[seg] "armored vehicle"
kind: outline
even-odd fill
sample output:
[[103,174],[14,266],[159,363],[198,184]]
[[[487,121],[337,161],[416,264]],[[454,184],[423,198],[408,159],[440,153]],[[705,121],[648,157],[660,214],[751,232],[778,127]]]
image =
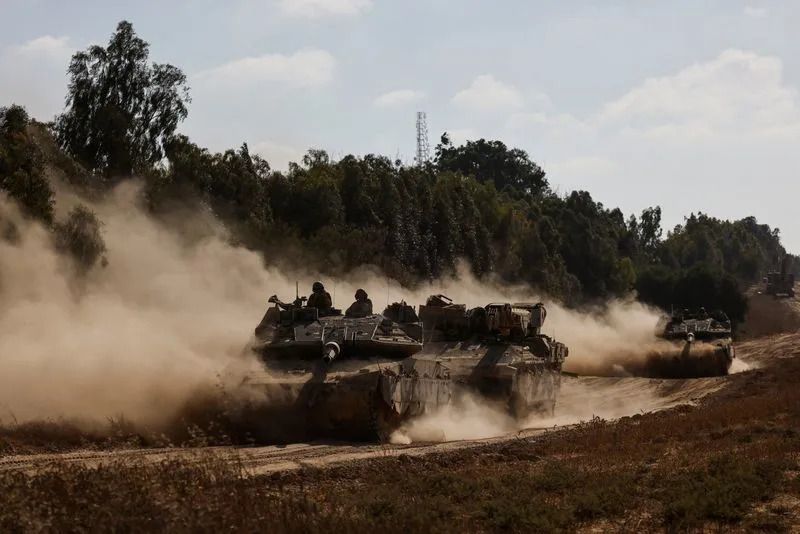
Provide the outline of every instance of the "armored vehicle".
[[255,332],[259,340],[254,348],[263,350],[271,359],[313,359],[320,355],[328,365],[344,353],[347,358],[364,358],[374,356],[383,356],[402,359],[418,352],[423,348],[419,338],[412,338],[394,322],[379,314],[374,314],[357,317],[348,317],[335,308],[322,309],[302,306],[303,298],[289,305],[280,302],[275,295],[267,301],[276,305],[268,310]]
[[789,265],[791,261],[791,257],[787,254],[781,263],[781,267],[780,271],[772,272],[768,273],[765,280],[766,284],[765,293],[777,297],[783,296],[793,298],[795,294],[794,290],[795,278],[793,273],[789,272]]
[[251,347],[259,356],[263,367],[248,374],[245,385],[258,391],[268,417],[255,439],[275,441],[290,441],[323,437],[352,440],[388,440],[393,431],[412,418],[458,402],[467,394],[479,395],[521,419],[535,413],[552,414],[567,347],[540,333],[546,312],[541,304],[493,304],[468,311],[464,305],[454,305],[442,296],[432,296],[419,312],[404,302],[393,303],[382,313],[350,318],[334,308],[323,310],[302,306],[302,298],[288,305],[270,297],[272,305],[256,329],[256,341]]
[[724,312],[718,311],[708,315],[702,308],[694,314],[686,310],[676,314],[663,323],[663,330],[658,334],[661,341],[657,349],[651,352],[642,366],[633,370],[633,374],[652,378],[695,378],[727,375],[735,355],[732,337],[732,329],[730,320]]
[[418,313],[423,326],[423,356],[435,358],[448,369],[451,378],[463,392],[480,395],[483,400],[494,403],[519,419],[535,415],[553,416],[560,383],[562,366],[569,352],[566,346],[541,332],[546,316],[546,310],[542,303],[491,303],[485,306],[468,309],[462,304],[456,304],[444,295],[431,295]]

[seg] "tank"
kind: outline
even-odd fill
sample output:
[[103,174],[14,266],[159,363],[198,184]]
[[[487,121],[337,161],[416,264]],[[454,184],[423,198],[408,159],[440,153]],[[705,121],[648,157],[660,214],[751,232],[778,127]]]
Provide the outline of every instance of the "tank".
[[403,301],[391,304],[382,313],[350,318],[334,307],[326,310],[304,307],[302,298],[287,306],[271,296],[271,306],[258,326],[250,349],[259,356],[260,368],[248,373],[243,386],[253,389],[261,404],[252,406],[264,423],[255,433],[256,440],[274,442],[324,438],[364,441],[386,441],[406,421],[460,402],[465,395],[478,395],[519,418],[538,413],[552,415],[560,382],[561,366],[567,355],[567,347],[540,332],[546,313],[542,304],[495,303],[469,310],[437,294],[418,310]]
[[660,342],[657,349],[652,351],[640,367],[628,370],[634,375],[652,378],[695,378],[721,376],[727,375],[735,357],[735,351],[733,343],[731,323],[727,315],[720,311],[708,315],[702,307],[698,312],[692,313],[687,310],[676,314],[662,322],[663,328],[659,333]]

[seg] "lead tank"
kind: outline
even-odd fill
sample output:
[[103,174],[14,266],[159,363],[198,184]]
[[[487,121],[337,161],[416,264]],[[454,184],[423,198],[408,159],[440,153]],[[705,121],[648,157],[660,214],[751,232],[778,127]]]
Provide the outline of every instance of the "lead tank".
[[692,313],[687,310],[674,315],[662,323],[662,329],[658,335],[660,341],[658,345],[648,356],[642,365],[631,370],[634,375],[652,378],[701,378],[727,375],[735,357],[735,349],[733,344],[731,323],[725,312],[718,311],[708,315],[702,307],[698,312]]
[[498,303],[468,310],[462,305],[454,305],[444,296],[432,296],[418,311],[404,302],[393,303],[383,313],[351,318],[334,308],[323,310],[302,306],[302,298],[287,306],[272,296],[270,307],[256,330],[256,340],[251,347],[259,356],[262,368],[249,372],[243,384],[252,389],[260,401],[252,406],[263,422],[254,437],[259,441],[292,441],[324,437],[345,440],[385,441],[407,420],[460,402],[465,395],[478,395],[520,419],[536,413],[552,415],[559,386],[561,366],[568,352],[566,347],[540,332],[546,314],[543,305]]

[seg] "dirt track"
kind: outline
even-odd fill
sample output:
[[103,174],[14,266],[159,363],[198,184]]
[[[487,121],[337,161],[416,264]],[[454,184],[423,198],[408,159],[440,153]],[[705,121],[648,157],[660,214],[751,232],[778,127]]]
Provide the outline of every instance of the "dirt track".
[[172,458],[190,459],[212,454],[240,462],[251,473],[260,474],[311,467],[322,467],[371,458],[404,455],[414,456],[451,451],[540,435],[550,430],[561,429],[595,416],[609,419],[668,408],[681,404],[694,404],[701,398],[724,387],[725,378],[716,378],[693,380],[656,380],[632,378],[566,377],[555,418],[550,420],[529,422],[528,428],[500,436],[480,439],[468,439],[435,443],[415,443],[408,445],[390,445],[320,442],[246,448],[216,447],[197,449],[147,449],[104,451],[86,451],[61,454],[19,455],[0,457],[0,471],[17,469],[34,470],[55,461],[93,465],[104,463],[126,461],[160,461]]
[[[560,429],[596,417],[611,419],[666,409],[683,404],[697,404],[702,398],[721,391],[731,379],[726,377],[684,380],[664,380],[633,378],[565,377],[554,418],[546,421],[530,421],[523,429],[489,438],[455,440],[438,443],[424,442],[405,445],[388,445],[321,442],[247,448],[219,447],[196,449],[148,449],[105,451],[86,451],[62,454],[25,455],[0,457],[0,471],[21,469],[35,470],[55,461],[93,465],[114,462],[152,461],[156,462],[172,458],[199,459],[212,454],[240,463],[251,473],[259,474],[313,467],[323,467],[372,458],[406,455],[414,456],[458,450],[540,435],[550,430]],[[738,345],[734,373],[767,364],[766,356],[796,351],[798,343],[796,332],[800,323],[797,313],[798,300],[777,300],[751,292],[752,310],[744,327],[755,338]],[[779,317],[778,325],[773,325],[764,317]],[[773,335],[776,328],[785,334]]]
[[66,462],[92,466],[102,463],[143,460],[156,462],[176,458],[187,459],[202,458],[209,454],[234,461],[240,461],[253,475],[311,467],[322,467],[369,458],[405,455],[414,456],[437,452],[443,452],[538,435],[547,431],[543,429],[529,429],[514,435],[483,439],[407,445],[387,445],[326,442],[300,443],[281,446],[268,446],[247,448],[225,447],[213,447],[193,449],[139,449],[108,451],[91,451],[57,454],[25,455],[0,457],[0,471],[19,469],[32,470],[43,467],[52,462]]

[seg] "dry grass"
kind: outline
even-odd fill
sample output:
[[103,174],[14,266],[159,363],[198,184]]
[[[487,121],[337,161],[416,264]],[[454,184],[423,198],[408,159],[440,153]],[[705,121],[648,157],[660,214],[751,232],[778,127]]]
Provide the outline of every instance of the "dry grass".
[[[263,414],[250,414],[238,407],[233,407],[228,397],[224,394],[201,396],[182,407],[173,418],[157,426],[146,427],[123,418],[111,418],[104,422],[66,419],[44,420],[19,423],[15,421],[4,424],[0,420],[0,456],[10,455],[71,452],[81,450],[108,450],[138,448],[199,447],[233,445],[253,445],[253,439],[249,431],[264,422],[257,418]],[[229,416],[234,411],[237,417]]]
[[167,461],[160,464],[112,464],[93,469],[66,464],[55,464],[33,475],[10,472],[0,474],[0,531],[7,532],[106,532],[219,532],[223,530],[242,532],[294,532],[361,531],[361,525],[339,512],[322,510],[314,502],[303,497],[302,492],[284,493],[277,487],[246,476],[241,466],[207,456],[200,461]]

